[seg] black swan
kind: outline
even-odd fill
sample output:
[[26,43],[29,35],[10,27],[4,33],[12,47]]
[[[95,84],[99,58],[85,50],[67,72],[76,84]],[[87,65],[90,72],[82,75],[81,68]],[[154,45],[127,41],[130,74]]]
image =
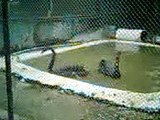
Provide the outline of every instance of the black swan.
[[51,73],[57,74],[62,76],[69,77],[84,77],[88,75],[89,73],[89,71],[85,69],[83,65],[71,65],[65,66],[62,68],[53,70],[54,65],[55,61],[56,54],[53,48],[49,47],[47,47],[43,49],[41,53],[43,53],[48,50],[51,50],[52,52],[51,60],[50,61],[48,67],[48,71]]
[[102,73],[104,76],[108,76],[112,78],[116,79],[121,77],[121,75],[119,67],[120,57],[121,53],[119,50],[116,54],[115,62],[113,63],[111,63],[111,62],[104,59],[101,60],[98,67],[98,72]]

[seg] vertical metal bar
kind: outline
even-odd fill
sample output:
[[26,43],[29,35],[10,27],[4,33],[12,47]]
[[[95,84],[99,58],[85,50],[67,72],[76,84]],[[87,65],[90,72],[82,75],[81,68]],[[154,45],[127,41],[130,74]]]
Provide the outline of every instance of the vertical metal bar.
[[6,87],[8,103],[8,120],[14,120],[13,111],[13,98],[12,87],[11,72],[11,67],[10,52],[10,44],[9,33],[8,18],[8,0],[2,0],[2,4],[3,20],[3,29],[4,49],[5,58],[6,74]]

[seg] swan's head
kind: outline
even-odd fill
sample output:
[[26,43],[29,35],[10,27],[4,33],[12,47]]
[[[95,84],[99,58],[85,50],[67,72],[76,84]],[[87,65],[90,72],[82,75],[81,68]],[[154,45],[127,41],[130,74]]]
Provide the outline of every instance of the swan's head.
[[55,50],[51,47],[44,47],[41,52],[42,53],[46,52],[47,50],[51,50],[54,56],[56,56],[56,54]]
[[106,60],[104,59],[102,59],[99,64],[100,67],[105,66],[106,62]]
[[41,52],[42,53],[46,52],[48,49],[43,48]]

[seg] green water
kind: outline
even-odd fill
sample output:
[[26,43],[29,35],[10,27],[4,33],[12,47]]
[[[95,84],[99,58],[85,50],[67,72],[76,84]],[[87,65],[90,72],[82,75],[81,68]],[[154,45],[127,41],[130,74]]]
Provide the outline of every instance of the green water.
[[[160,90],[160,51],[158,48],[146,47],[142,47],[142,46],[135,48],[137,47],[132,48],[133,46],[126,45],[126,48],[131,48],[125,50],[123,44],[123,49],[122,49],[121,44],[108,43],[106,44],[101,44],[101,45],[84,48],[79,49],[59,54],[57,56],[55,64],[55,68],[57,68],[62,67],[66,65],[79,64],[85,65],[86,67],[90,72],[89,76],[82,78],[78,78],[79,80],[99,85],[109,87],[125,90],[128,90],[136,92],[155,92]],[[122,56],[121,54],[120,64],[121,78],[119,79],[111,79],[110,77],[106,77],[97,72],[97,68],[99,63],[102,58],[109,60],[113,62],[117,49],[122,50]],[[36,68],[46,71],[50,57],[51,56],[43,56],[43,57],[30,60],[25,62],[27,64]]]

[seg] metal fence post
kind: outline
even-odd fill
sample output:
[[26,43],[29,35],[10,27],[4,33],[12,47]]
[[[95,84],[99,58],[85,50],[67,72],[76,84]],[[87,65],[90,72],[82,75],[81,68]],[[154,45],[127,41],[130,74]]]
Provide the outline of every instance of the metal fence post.
[[12,87],[11,72],[11,67],[10,52],[10,44],[9,33],[8,18],[8,0],[2,0],[2,4],[3,20],[3,29],[4,49],[5,58],[6,74],[6,83],[7,89],[6,87],[7,92],[8,106],[8,120],[14,120],[13,111],[13,98]]

